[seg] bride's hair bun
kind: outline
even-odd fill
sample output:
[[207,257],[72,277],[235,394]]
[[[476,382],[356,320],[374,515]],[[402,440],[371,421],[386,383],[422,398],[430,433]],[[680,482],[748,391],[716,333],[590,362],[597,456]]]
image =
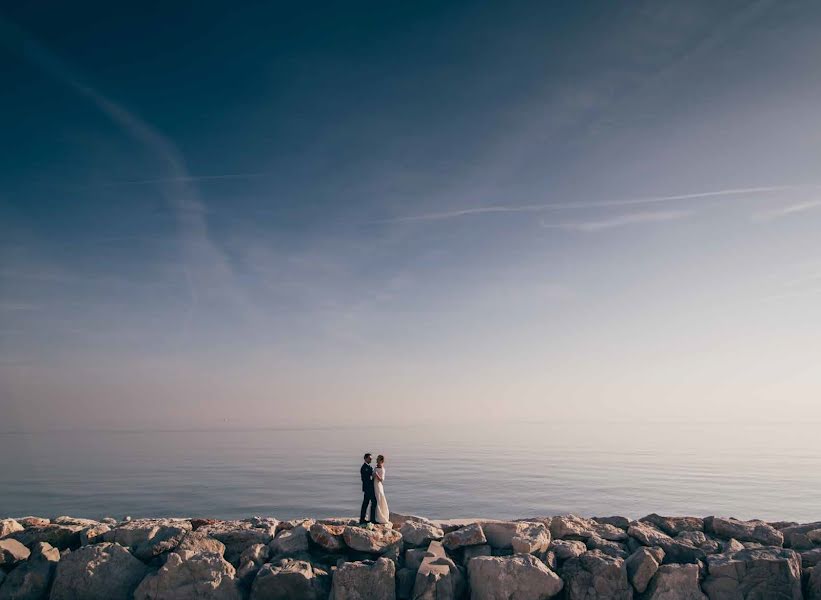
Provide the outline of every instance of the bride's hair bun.
[[377,462],[383,462],[385,458],[384,455],[381,454],[377,456]]

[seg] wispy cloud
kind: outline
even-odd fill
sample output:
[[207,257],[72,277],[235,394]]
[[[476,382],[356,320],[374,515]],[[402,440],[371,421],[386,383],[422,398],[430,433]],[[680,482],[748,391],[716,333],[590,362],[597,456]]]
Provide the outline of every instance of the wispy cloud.
[[449,220],[463,217],[503,213],[533,213],[555,211],[563,211],[675,203],[691,200],[709,199],[732,196],[757,195],[783,191],[789,191],[817,186],[782,185],[774,186],[723,189],[692,193],[662,196],[629,198],[603,201],[551,203],[520,205],[494,205],[397,217],[372,222],[386,224]]
[[631,225],[635,224],[665,222],[679,220],[687,217],[691,215],[693,211],[648,211],[619,215],[606,219],[568,223],[549,223],[542,221],[541,225],[545,228],[553,228],[577,231],[582,232],[594,232]]
[[753,221],[769,221],[783,217],[819,208],[821,208],[821,200],[813,200],[796,203],[786,206],[759,212],[752,215]]

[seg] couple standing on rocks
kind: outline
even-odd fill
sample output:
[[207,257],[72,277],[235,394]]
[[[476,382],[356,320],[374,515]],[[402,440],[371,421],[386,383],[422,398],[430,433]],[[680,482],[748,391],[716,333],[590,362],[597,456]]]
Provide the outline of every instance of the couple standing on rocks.
[[385,457],[381,454],[377,456],[375,469],[371,466],[372,456],[369,452],[363,456],[364,461],[360,469],[360,474],[364,496],[361,508],[359,524],[369,523],[366,519],[367,508],[370,504],[370,523],[385,524],[389,522],[389,509],[383,486],[385,475]]

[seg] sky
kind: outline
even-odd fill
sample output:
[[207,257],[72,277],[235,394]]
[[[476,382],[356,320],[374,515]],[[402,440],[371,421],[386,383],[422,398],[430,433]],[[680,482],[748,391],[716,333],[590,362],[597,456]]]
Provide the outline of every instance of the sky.
[[298,3],[5,3],[0,15],[0,430],[270,427],[601,419],[640,423],[683,419],[783,421],[821,420],[821,77],[821,5],[809,2],[421,2]]

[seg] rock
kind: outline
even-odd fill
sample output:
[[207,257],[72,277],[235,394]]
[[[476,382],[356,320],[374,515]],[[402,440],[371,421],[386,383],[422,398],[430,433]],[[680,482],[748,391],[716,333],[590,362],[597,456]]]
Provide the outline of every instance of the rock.
[[391,512],[389,515],[389,519],[394,529],[399,530],[406,522],[411,521],[433,526],[438,527],[433,521],[423,517],[414,515],[407,515]]
[[[272,529],[276,531],[281,524],[284,528],[292,528],[290,527],[286,527],[277,519],[270,517],[254,516],[241,521],[248,524],[253,528]],[[292,521],[293,526],[304,525],[308,528],[315,522],[313,519],[302,519],[300,520]]]
[[569,559],[563,566],[562,574],[565,584],[566,596],[567,600],[630,600],[633,596],[633,589],[628,580],[625,560],[606,555],[597,550],[587,552],[576,558]]
[[351,548],[358,551],[376,554],[380,554],[386,552],[393,546],[402,542],[402,536],[399,532],[387,527],[377,525],[372,529],[368,529],[356,526],[348,526],[343,529],[343,538],[346,544]]
[[47,543],[56,548],[61,550],[78,548],[80,544],[80,532],[86,527],[79,525],[72,525],[51,524],[43,526],[33,526],[12,534],[12,537],[28,547],[32,547],[39,542]]
[[287,600],[291,599],[310,600],[324,600],[328,598],[330,586],[330,576],[324,571],[313,567],[310,562],[299,560],[284,559],[277,564],[264,564],[254,580],[251,590],[250,600]]
[[810,531],[806,534],[808,539],[815,544],[821,544],[821,528]]
[[98,539],[102,534],[111,530],[111,526],[101,523],[84,527],[79,533],[79,542],[81,546],[103,541],[102,539]]
[[674,537],[684,532],[703,532],[704,528],[704,519],[696,517],[677,517],[661,516],[652,512],[638,521],[649,523],[659,530],[668,535]]
[[464,578],[460,570],[451,559],[444,557],[438,557],[430,553],[423,560],[416,574],[412,595],[413,600],[459,600],[465,592],[465,583]]
[[554,552],[558,560],[563,561],[577,557],[586,552],[587,548],[584,542],[573,540],[553,540],[548,548]]
[[27,547],[15,539],[7,538],[9,539],[0,539],[0,566],[5,566],[7,567],[28,559],[31,553]]
[[801,552],[800,555],[803,568],[808,568],[817,566],[821,561],[821,547],[810,550]]
[[252,523],[244,521],[217,521],[217,522],[200,526],[197,530],[225,544],[224,558],[233,565],[238,567],[241,554],[249,547],[258,544],[268,545],[274,538],[276,527],[269,521],[264,523],[259,527],[255,527]]
[[807,582],[806,595],[806,600],[821,600],[821,568],[816,567],[812,569]]
[[84,527],[91,527],[95,526],[100,525],[100,522],[95,520],[90,519],[78,518],[67,516],[59,516],[52,520],[52,523],[63,525],[78,525]]
[[411,600],[417,569],[403,568],[397,571],[397,588],[396,595],[399,600]]
[[443,541],[443,545],[449,550],[454,550],[461,547],[484,544],[487,542],[482,526],[477,523],[475,523],[445,534]]
[[560,593],[564,585],[562,579],[534,556],[521,554],[509,557],[477,557],[468,562],[468,573],[471,591],[471,600],[542,600],[553,597]]
[[550,532],[553,539],[560,539],[572,537],[587,539],[592,533],[593,527],[590,520],[572,514],[553,517],[550,524]]
[[344,525],[330,525],[317,522],[310,527],[309,534],[312,541],[325,551],[333,553],[342,552],[345,548],[345,544],[343,539]]
[[467,565],[471,559],[481,556],[492,556],[492,547],[488,544],[482,544],[484,545],[469,546],[462,548],[462,562],[463,566],[467,566]]
[[588,550],[599,550],[608,555],[620,558],[627,558],[630,554],[626,546],[617,542],[606,540],[595,534],[586,540],[586,546]]
[[636,592],[643,593],[647,588],[650,581],[660,566],[661,560],[657,560],[657,555],[648,548],[643,547],[638,550],[629,556],[625,562],[629,581],[633,586]]
[[135,589],[148,572],[148,568],[123,547],[113,543],[101,543],[82,547],[62,556],[57,566],[49,600],[131,600]]
[[103,524],[110,525],[108,526],[113,527],[119,524],[117,520],[111,517],[106,517],[99,521]]
[[756,542],[768,546],[781,546],[784,541],[784,534],[765,522],[757,520],[743,521],[732,518],[708,517],[705,521],[705,531],[726,539],[733,538],[742,542]]
[[0,520],[0,539],[4,538],[16,532],[23,531],[24,527],[17,520],[8,518]]
[[338,567],[333,576],[330,600],[394,600],[396,596],[395,581],[395,563],[385,558],[380,558],[375,561],[367,561],[347,562]]
[[1,587],[6,577],[5,570],[4,572],[1,568],[0,571],[0,585]]
[[418,570],[421,563],[424,558],[429,555],[427,548],[410,548],[405,551],[404,558],[404,563],[405,567],[414,571]]
[[221,555],[213,553],[195,553],[191,551],[172,552],[163,566],[155,573],[145,577],[134,592],[134,600],[241,600],[241,595],[233,566],[223,559]]
[[220,556],[224,556],[226,547],[223,543],[215,539],[200,531],[193,531],[186,533],[175,550],[177,552],[190,551],[194,553],[212,553]]
[[671,537],[657,529],[649,523],[641,521],[631,522],[627,534],[635,539],[645,546],[662,546],[672,544],[673,540]]
[[726,554],[736,552],[744,549],[745,548],[743,544],[733,538],[727,540],[720,543],[720,549],[722,553]]
[[817,522],[791,525],[780,529],[784,539],[783,543],[784,547],[794,548],[794,541],[800,536],[805,536],[815,530],[821,529],[821,521]]
[[103,541],[119,544],[130,549],[134,556],[146,562],[159,555],[175,550],[184,537],[192,530],[191,521],[179,519],[136,519],[122,524],[99,536]]
[[46,598],[60,557],[59,551],[46,543],[36,543],[28,560],[21,564],[10,573],[0,587],[0,600],[42,600]]
[[627,518],[620,516],[610,516],[608,517],[593,517],[593,520],[601,524],[611,525],[620,529],[626,532],[629,526],[630,522]]
[[264,564],[269,560],[271,553],[270,549],[267,545],[257,544],[247,548],[242,554],[239,559],[240,567],[237,572],[237,578],[246,583],[250,583]]
[[308,551],[309,547],[309,525],[307,528],[304,523],[293,528],[281,531],[269,545],[272,555],[276,557],[292,557]]
[[413,520],[406,520],[401,526],[399,530],[405,543],[410,546],[416,547],[427,546],[432,540],[441,540],[444,535],[443,530],[433,525]]
[[47,525],[51,523],[50,519],[42,517],[31,516],[27,516],[16,520],[25,528],[34,527],[42,527]]
[[777,547],[755,549],[747,549],[724,555],[712,555],[706,558],[707,575],[701,587],[711,600],[719,600],[741,598],[779,598],[801,600],[801,570],[800,559],[794,551]]
[[542,552],[546,550],[551,540],[550,531],[544,523],[528,521],[518,521],[516,522],[487,522],[481,526],[489,545],[498,550],[512,549],[516,553],[522,553],[526,554]]
[[644,596],[645,600],[707,600],[707,596],[702,592],[699,586],[699,567],[695,564],[674,565],[661,565],[651,581]]

